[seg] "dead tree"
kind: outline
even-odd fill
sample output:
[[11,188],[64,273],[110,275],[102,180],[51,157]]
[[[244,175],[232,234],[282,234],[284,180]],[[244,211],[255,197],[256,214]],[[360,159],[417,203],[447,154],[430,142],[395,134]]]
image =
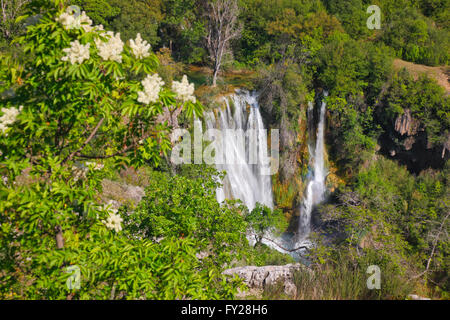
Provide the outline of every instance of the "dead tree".
[[213,65],[213,76],[212,87],[216,86],[217,76],[221,66],[223,56],[227,49],[230,40],[239,36],[241,31],[241,26],[237,23],[239,12],[239,8],[236,0],[216,0],[212,1],[206,1],[206,12],[208,32],[206,39],[206,43]]
[[17,24],[15,21],[23,12],[25,5],[31,1],[29,0],[0,0],[0,11],[1,9],[0,18],[0,31],[2,35],[5,39],[10,40],[13,38],[13,34],[20,28],[20,24]]

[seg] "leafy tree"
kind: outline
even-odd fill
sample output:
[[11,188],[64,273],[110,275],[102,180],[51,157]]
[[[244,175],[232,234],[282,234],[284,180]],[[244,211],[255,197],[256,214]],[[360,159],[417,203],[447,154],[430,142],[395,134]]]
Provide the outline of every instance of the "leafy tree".
[[159,38],[157,34],[159,23],[163,20],[162,8],[162,4],[160,0],[133,0],[129,1],[111,0],[72,0],[71,3],[78,5],[92,18],[95,23],[102,24],[106,27],[120,33],[125,38],[133,38],[138,32],[146,40],[155,45],[159,42]]
[[421,0],[419,5],[421,10],[426,17],[432,17],[434,21],[436,21],[438,25],[444,27],[448,30],[449,26],[450,14],[450,2],[447,0]]
[[448,54],[450,44],[448,34],[448,30],[441,30],[437,29],[424,17],[419,13],[417,9],[408,8],[395,10],[387,19],[386,25],[381,38],[386,44],[394,48],[398,56],[406,60],[418,63],[432,65],[447,64],[449,58]]
[[249,223],[250,230],[252,231],[257,243],[260,243],[269,232],[276,233],[286,229],[287,225],[287,222],[284,215],[282,211],[277,209],[276,210],[272,210],[266,206],[257,203],[254,209],[250,213],[245,216],[245,220]]
[[110,27],[110,21],[116,17],[120,12],[120,8],[116,6],[109,0],[72,0],[70,3],[74,5],[78,5],[81,9],[85,11],[90,18],[97,24],[101,24],[108,28]]
[[167,47],[171,50],[178,61],[183,61],[189,63],[197,63],[206,61],[206,51],[203,44],[203,41],[206,35],[205,20],[203,16],[203,7],[199,5],[198,0],[169,0],[163,2],[163,8],[164,18],[160,25],[161,33],[160,31],[161,45]]
[[286,46],[296,44],[313,55],[320,49],[324,40],[329,37],[332,33],[342,31],[339,21],[334,17],[327,14],[325,10],[315,12],[311,12],[306,14],[302,13],[297,15],[294,9],[289,8],[284,10],[282,14],[274,21],[268,24],[267,29],[269,34],[276,36],[282,46]]
[[330,93],[344,98],[347,94],[357,94],[367,87],[367,78],[369,74],[369,62],[366,57],[367,51],[365,51],[359,42],[349,39],[345,36],[340,37],[336,36],[329,41],[317,55],[318,65],[317,74],[319,78]]
[[[358,263],[377,264],[383,270],[398,275],[402,282],[415,284],[419,281],[425,284],[430,280],[441,286],[445,290],[449,290],[445,278],[442,274],[448,267],[445,257],[449,251],[448,233],[448,187],[446,183],[448,176],[448,165],[440,172],[426,171],[416,177],[393,161],[382,158],[374,159],[366,168],[361,168],[354,178],[353,182],[347,187],[339,189],[332,203],[324,206],[320,209],[322,222],[331,228],[327,231],[339,235],[333,245],[326,248],[319,246],[314,254],[323,262],[340,253],[351,253],[350,260],[356,259]],[[386,283],[395,292],[392,283]],[[329,256],[326,260],[324,252]]]
[[370,4],[366,4],[366,1],[360,0],[347,0],[343,1],[329,0],[325,0],[324,3],[327,8],[328,12],[336,17],[341,23],[347,33],[353,38],[357,38],[366,37],[374,31],[369,30],[366,25],[366,21],[369,16],[366,12],[367,8]]
[[159,42],[159,38],[157,34],[159,23],[162,21],[163,17],[161,10],[162,4],[160,0],[134,0],[130,1],[110,0],[112,6],[119,8],[120,12],[110,23],[110,27],[114,30],[120,32],[126,38],[131,38],[137,33],[141,33],[142,37],[147,40],[153,45],[155,45]]
[[349,100],[342,98],[330,96],[327,102],[327,108],[330,112],[330,116],[328,120],[333,129],[329,135],[330,142],[332,141],[330,150],[333,157],[337,162],[340,169],[348,174],[353,174],[357,168],[367,160],[371,158],[375,149],[377,133],[376,125],[374,125],[372,108],[366,106],[362,100],[362,96],[349,97]]
[[216,201],[216,191],[218,184],[213,177],[213,173],[208,170],[200,176],[190,178],[178,175],[170,176],[166,173],[154,172],[147,188],[145,196],[137,208],[128,214],[125,221],[131,233],[144,238],[152,238],[157,239],[169,237],[188,238],[193,240],[201,255],[203,264],[215,266],[220,271],[226,264],[230,264],[235,258],[239,258],[247,248],[246,231],[246,224],[243,217],[246,211],[245,207],[239,204],[229,203],[221,205]]
[[[167,124],[154,121],[164,108],[182,107],[189,115],[201,113],[201,105],[190,100],[185,102],[168,88],[154,83],[152,88],[157,92],[148,104],[144,98],[153,93],[140,85],[145,76],[153,73],[158,64],[155,55],[140,45],[140,49],[122,43],[118,38],[91,26],[86,16],[80,21],[65,11],[59,0],[55,5],[51,2],[44,2],[47,12],[38,24],[28,27],[26,35],[17,39],[28,55],[28,59],[10,64],[2,64],[0,75],[2,91],[13,88],[14,94],[2,96],[1,104],[0,167],[2,178],[0,186],[0,218],[1,264],[0,293],[2,297],[59,299],[64,298],[203,298],[232,297],[236,285],[225,283],[223,277],[213,271],[198,272],[199,260],[195,255],[195,246],[191,239],[176,239],[168,237],[157,243],[150,240],[133,238],[122,226],[120,214],[100,204],[101,181],[103,162],[117,168],[125,163],[138,165],[149,162],[157,164],[160,158],[170,147]],[[82,286],[78,291],[66,285],[69,265],[74,265],[80,269]],[[220,282],[223,290],[207,289]]]

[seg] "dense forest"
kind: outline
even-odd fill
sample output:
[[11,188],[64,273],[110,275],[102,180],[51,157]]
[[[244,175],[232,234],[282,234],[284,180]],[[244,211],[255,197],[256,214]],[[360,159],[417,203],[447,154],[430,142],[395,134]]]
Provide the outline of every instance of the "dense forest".
[[[2,0],[0,11],[0,299],[310,299],[372,299],[449,298],[450,159],[450,24],[450,0]],[[180,129],[193,134],[195,124],[239,107],[234,97],[242,90],[255,93],[241,110],[245,116],[256,104],[266,129],[279,129],[279,170],[269,177],[271,204],[257,202],[250,207],[243,198],[227,196],[219,202],[218,193],[230,172],[208,162],[175,164],[171,156],[175,143],[172,133]],[[324,196],[311,209],[311,230],[298,258],[293,249],[266,242],[297,234],[312,175],[319,175],[310,165],[317,154],[311,150],[311,141],[320,134],[321,104],[323,108]],[[256,290],[241,277],[229,273],[229,269],[294,265],[289,289],[283,278]],[[380,269],[381,286],[366,285],[371,265]],[[271,135],[264,147],[276,144]]]

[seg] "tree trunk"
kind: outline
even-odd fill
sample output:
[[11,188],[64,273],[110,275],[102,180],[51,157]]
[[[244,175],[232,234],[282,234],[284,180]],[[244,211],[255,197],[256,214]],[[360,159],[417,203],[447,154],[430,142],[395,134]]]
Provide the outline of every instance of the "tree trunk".
[[206,38],[206,45],[208,49],[213,66],[213,72],[212,87],[216,87],[218,74],[223,56],[227,49],[227,45],[231,39],[238,37],[241,31],[241,26],[237,22],[239,13],[239,9],[237,0],[220,0],[208,1],[204,0],[208,22],[208,34]]
[[64,236],[63,238],[62,230],[61,226],[58,225],[56,228],[56,244],[58,249],[60,249],[64,248]]
[[216,65],[213,72],[213,74],[212,87],[216,87],[217,77],[219,69]]

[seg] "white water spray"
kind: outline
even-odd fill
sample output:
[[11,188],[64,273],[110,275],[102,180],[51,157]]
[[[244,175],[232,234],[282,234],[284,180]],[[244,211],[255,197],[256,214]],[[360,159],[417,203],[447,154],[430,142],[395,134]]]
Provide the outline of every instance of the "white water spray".
[[[221,155],[223,151],[224,156],[236,159],[235,163],[229,163],[225,160],[223,164],[216,164],[216,168],[220,171],[226,171],[226,176],[223,182],[223,187],[217,190],[217,199],[220,203],[226,198],[241,199],[247,207],[252,210],[257,202],[273,208],[273,200],[270,175],[261,175],[262,169],[267,169],[270,164],[265,163],[268,153],[267,137],[262,118],[260,113],[256,94],[252,94],[247,91],[239,90],[234,94],[224,98],[226,108],[222,109],[218,109],[217,118],[213,112],[205,113],[206,127],[209,129],[218,129],[224,132],[229,129],[234,130],[238,129],[248,133],[253,133],[257,132],[256,136],[251,137],[247,134],[245,141],[239,141],[228,136],[224,135],[223,144],[218,146],[223,150],[218,150]],[[257,158],[252,162],[250,154],[255,154]]]
[[[241,164],[216,164],[216,168],[227,173],[223,182],[223,187],[217,190],[217,198],[220,203],[226,198],[240,199],[252,211],[257,201],[273,209],[273,199],[270,176],[259,174],[264,166],[262,160],[268,154],[267,137],[263,134],[257,134],[256,143],[249,145],[248,135],[243,146],[235,140],[225,136],[219,152],[224,152],[238,160]],[[310,165],[311,169],[303,203],[300,208],[300,215],[298,235],[295,240],[286,235],[278,238],[268,233],[262,242],[274,249],[292,255],[296,258],[302,259],[301,253],[291,251],[300,246],[309,247],[310,243],[307,239],[311,229],[311,214],[314,206],[323,201],[326,192],[325,181],[327,173],[324,162],[324,138],[326,103],[322,101],[319,113],[319,119],[316,132],[313,115],[314,109],[312,102],[308,107],[308,127],[310,131],[308,146],[310,154]],[[205,114],[206,129],[218,129],[223,131],[229,129],[241,129],[245,131],[252,129],[265,129],[257,102],[257,96],[246,91],[237,91],[236,94],[224,97],[225,108],[217,110],[217,113],[209,112]],[[258,164],[249,164],[249,152],[252,148],[256,148],[258,156]],[[325,91],[324,96],[329,95]]]

